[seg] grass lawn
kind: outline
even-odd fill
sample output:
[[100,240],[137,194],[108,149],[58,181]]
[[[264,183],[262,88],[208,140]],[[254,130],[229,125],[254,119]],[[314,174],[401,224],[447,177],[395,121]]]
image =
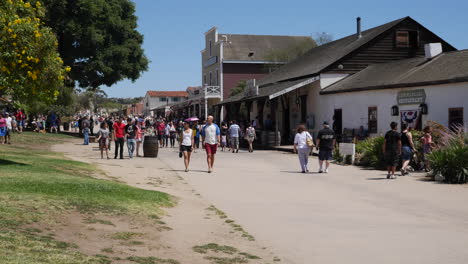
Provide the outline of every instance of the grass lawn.
[[102,258],[85,256],[77,252],[74,245],[56,241],[51,234],[43,234],[41,230],[29,229],[25,227],[34,223],[46,223],[54,220],[54,216],[62,212],[77,210],[84,212],[105,212],[114,214],[130,214],[157,215],[161,213],[160,207],[169,206],[173,204],[169,195],[160,192],[137,189],[123,184],[110,181],[96,179],[91,177],[97,170],[91,165],[66,159],[63,155],[49,151],[48,146],[66,140],[69,136],[48,134],[25,133],[13,136],[13,145],[0,145],[0,263],[104,263]]

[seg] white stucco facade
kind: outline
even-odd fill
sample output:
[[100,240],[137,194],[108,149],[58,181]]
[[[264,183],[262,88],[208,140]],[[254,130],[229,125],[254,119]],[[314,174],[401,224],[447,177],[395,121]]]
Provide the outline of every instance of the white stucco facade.
[[419,104],[411,105],[398,105],[397,97],[399,91],[423,89],[426,95],[426,102],[428,109],[428,115],[422,115],[422,126],[429,120],[435,121],[445,126],[449,126],[449,108],[463,108],[464,123],[468,124],[467,120],[468,114],[468,82],[406,88],[401,88],[343,93],[319,95],[320,87],[316,85],[312,87],[309,92],[310,104],[310,111],[316,116],[316,120],[320,123],[324,121],[333,122],[334,109],[342,109],[343,119],[343,128],[358,128],[362,126],[367,129],[368,123],[368,107],[377,107],[378,120],[377,129],[377,134],[382,134],[388,130],[390,122],[394,121],[399,123],[401,116],[391,116],[391,107],[397,105],[400,111],[411,110],[419,110]]

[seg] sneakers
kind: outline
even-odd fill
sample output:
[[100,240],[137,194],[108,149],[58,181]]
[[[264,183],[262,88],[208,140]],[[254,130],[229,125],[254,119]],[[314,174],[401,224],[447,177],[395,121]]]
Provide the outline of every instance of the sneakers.
[[387,174],[387,179],[390,179],[391,178],[391,174],[389,174],[391,173]]
[[387,179],[396,179],[397,178],[396,175],[388,174],[387,175]]
[[324,172],[324,173],[328,173],[329,172],[328,167]]
[[321,169],[317,172],[319,173],[323,173],[323,170]]

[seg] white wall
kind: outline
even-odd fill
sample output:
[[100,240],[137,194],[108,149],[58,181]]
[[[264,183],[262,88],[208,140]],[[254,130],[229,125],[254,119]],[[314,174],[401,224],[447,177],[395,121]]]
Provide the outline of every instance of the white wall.
[[[468,82],[464,83],[449,84],[430,86],[379,90],[322,95],[310,98],[311,109],[316,115],[316,124],[320,124],[324,121],[332,122],[334,109],[342,109],[343,117],[343,128],[359,128],[362,124],[367,130],[368,108],[374,106],[378,108],[378,134],[382,134],[388,130],[390,122],[394,121],[399,123],[400,116],[391,116],[391,110],[392,106],[397,105],[397,95],[400,90],[407,90],[424,89],[426,94],[426,103],[428,107],[428,115],[423,115],[423,126],[426,121],[431,120],[435,121],[445,126],[448,126],[448,108],[464,107],[464,122],[468,125]],[[418,110],[419,105],[401,105],[398,110]],[[313,95],[317,94],[319,88],[316,86],[308,93]]]

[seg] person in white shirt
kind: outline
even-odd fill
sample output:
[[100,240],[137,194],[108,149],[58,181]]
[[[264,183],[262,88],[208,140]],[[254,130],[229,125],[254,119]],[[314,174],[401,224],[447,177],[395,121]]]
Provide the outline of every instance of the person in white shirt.
[[192,151],[194,147],[194,137],[192,129],[190,129],[190,125],[188,122],[184,122],[184,129],[180,138],[180,150],[183,154],[184,158],[185,172],[189,171],[188,167],[189,167]]
[[313,142],[313,137],[309,134],[311,133],[307,132],[305,126],[301,124],[301,125],[298,126],[294,141],[294,153],[298,153],[301,168],[301,172],[304,173],[308,172],[308,160],[310,152],[310,146],[309,146],[307,141]]
[[7,144],[11,144],[11,134],[13,133],[12,118],[10,114],[8,113],[6,113],[6,125],[7,129],[6,133],[5,142]]
[[217,125],[213,123],[213,116],[208,116],[206,125],[203,127],[201,135],[202,135],[202,147],[206,150],[207,156],[208,169],[208,173],[211,173],[213,171],[213,167],[215,159],[215,155],[217,150],[217,148],[220,144],[220,129]]

